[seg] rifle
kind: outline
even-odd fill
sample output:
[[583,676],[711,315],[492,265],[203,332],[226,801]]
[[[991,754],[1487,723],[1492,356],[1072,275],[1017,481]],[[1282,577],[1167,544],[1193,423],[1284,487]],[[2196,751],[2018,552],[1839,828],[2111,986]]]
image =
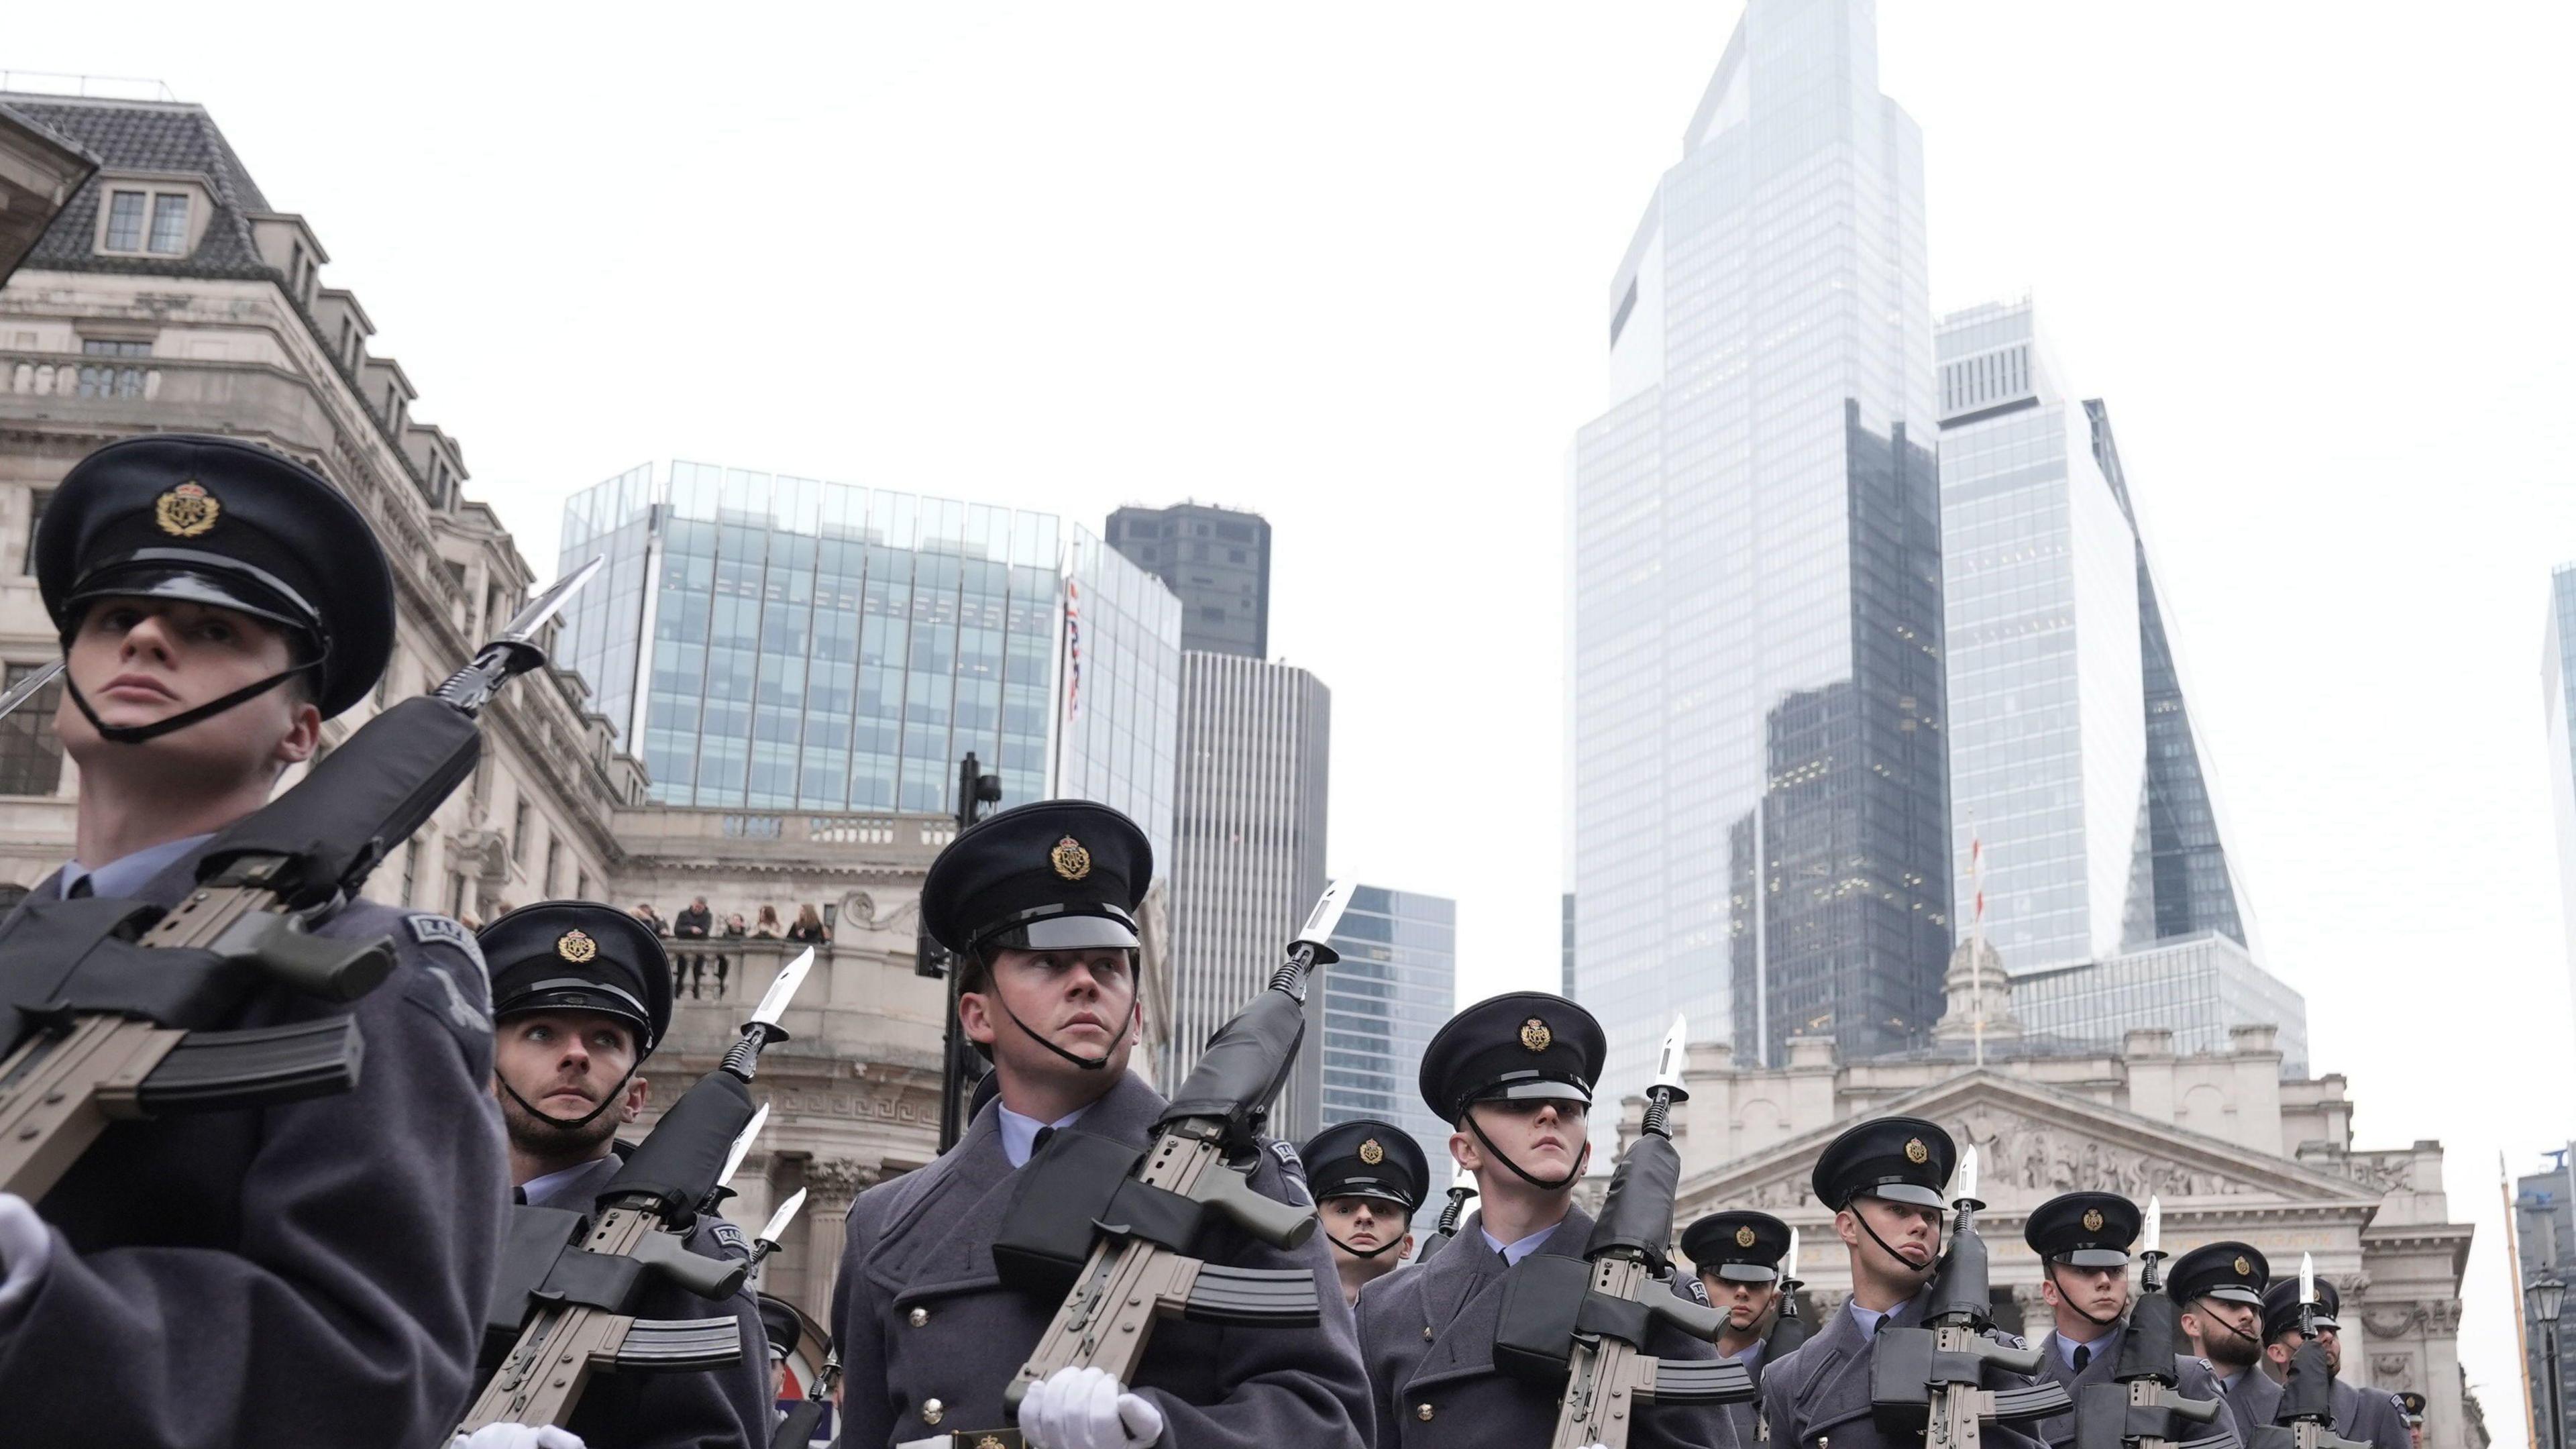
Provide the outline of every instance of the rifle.
[[2367,1442],[2343,1438],[2333,1432],[2332,1376],[2323,1347],[2315,1332],[2316,1297],[2312,1254],[2302,1254],[2300,1278],[2302,1344],[2291,1357],[2286,1386],[2272,1425],[2256,1427],[2249,1449],[2368,1449]]
[[1765,1364],[1776,1362],[1801,1346],[1812,1336],[1813,1328],[1799,1312],[1795,1293],[1805,1285],[1797,1276],[1800,1251],[1799,1231],[1793,1226],[1790,1231],[1790,1243],[1779,1281],[1780,1308],[1772,1329],[1767,1336],[1762,1360]]
[[785,1415],[773,1433],[772,1449],[806,1449],[840,1381],[841,1369],[836,1347],[828,1351],[814,1388]]
[[[1028,1166],[994,1244],[994,1259],[1006,1283],[1066,1288],[1064,1302],[1003,1395],[1013,1417],[1030,1387],[1066,1367],[1098,1366],[1124,1385],[1132,1385],[1157,1319],[1168,1316],[1235,1326],[1312,1327],[1322,1316],[1313,1273],[1304,1269],[1241,1269],[1188,1256],[1212,1216],[1273,1247],[1294,1248],[1312,1236],[1315,1210],[1276,1202],[1249,1187],[1250,1169],[1228,1165],[1260,1151],[1253,1138],[1294,1062],[1304,1029],[1307,973],[1340,958],[1327,943],[1352,890],[1338,882],[1320,900],[1264,991],[1216,1033],[1156,1124],[1154,1139],[1143,1154],[1113,1139],[1071,1130],[1058,1132]],[[1016,1432],[991,1435],[1009,1449]]]
[[[169,911],[141,901],[91,898],[30,902],[0,935],[0,1009],[10,1008],[0,1075],[0,1189],[34,1201],[49,1190],[111,1122],[262,1107],[352,1090],[364,1055],[356,1018],[342,1013],[274,1027],[222,1030],[260,987],[280,982],[326,1002],[354,1002],[382,982],[396,961],[389,937],[350,941],[317,938],[310,930],[354,896],[375,865],[433,815],[480,759],[479,713],[506,681],[547,661],[535,635],[601,566],[596,559],[540,594],[438,689],[378,713],[283,795],[224,830],[198,854],[196,889]],[[0,699],[2,714],[52,676],[40,673]]]
[[[810,947],[782,969],[722,1062],[677,1100],[596,1198],[594,1215],[524,1205],[514,1210],[486,1338],[510,1344],[460,1425],[464,1433],[497,1423],[562,1426],[569,1422],[594,1372],[708,1369],[739,1362],[743,1350],[739,1323],[730,1316],[683,1320],[638,1320],[632,1312],[649,1278],[655,1276],[719,1304],[742,1288],[753,1262],[712,1259],[686,1248],[684,1235],[740,1163],[768,1116],[765,1104],[755,1112],[748,1089],[763,1048],[788,1036],[778,1024],[814,961]],[[775,1218],[764,1234],[784,1229]]]
[[1417,1266],[1423,1263],[1446,1246],[1458,1233],[1466,1200],[1479,1195],[1471,1180],[1462,1175],[1447,1191],[1447,1202],[1432,1234],[1418,1247],[1414,1261]]
[[1982,1423],[2036,1420],[2069,1413],[2074,1401],[2053,1379],[1997,1391],[1981,1387],[1988,1364],[2027,1376],[2039,1370],[2044,1350],[2034,1347],[2012,1348],[1983,1336],[1991,1325],[1987,1253],[1973,1216],[1984,1204],[1975,1197],[1978,1157],[1973,1143],[1962,1156],[1953,1240],[1930,1292],[1933,1308],[1928,1327],[1881,1326],[1872,1356],[1871,1393],[1874,1419],[1885,1433],[1921,1435],[1926,1449],[1979,1449]]
[[1694,1337],[1714,1342],[1726,1322],[1722,1313],[1674,1294],[1663,1282],[1681,1159],[1669,1138],[1669,1106],[1688,1097],[1679,1080],[1686,1023],[1677,1016],[1664,1041],[1640,1133],[1620,1158],[1582,1259],[1542,1254],[1527,1258],[1505,1278],[1497,1320],[1494,1362],[1508,1373],[1563,1387],[1552,1449],[1602,1444],[1620,1449],[1628,1442],[1637,1401],[1679,1405],[1716,1405],[1751,1401],[1757,1391],[1745,1366],[1732,1360],[1663,1361],[1642,1352],[1651,1322],[1660,1321]]
[[2216,1449],[2233,1441],[2223,1425],[2219,1433],[2190,1439],[2188,1426],[2216,1423],[2224,1409],[2222,1401],[2193,1399],[2176,1392],[2175,1351],[2180,1339],[2179,1306],[2161,1290],[2160,1201],[2151,1196],[2144,1218],[2139,1297],[2131,1312],[2112,1383],[2087,1385],[2077,1397],[2075,1449]]

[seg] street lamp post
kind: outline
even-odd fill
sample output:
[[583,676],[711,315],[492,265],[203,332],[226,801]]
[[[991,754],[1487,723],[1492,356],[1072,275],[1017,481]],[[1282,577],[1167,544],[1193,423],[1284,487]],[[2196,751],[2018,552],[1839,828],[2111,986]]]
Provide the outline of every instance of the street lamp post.
[[2548,1371],[2550,1430],[2547,1442],[2551,1449],[2566,1449],[2561,1381],[2561,1369],[2556,1329],[2564,1303],[2567,1285],[2551,1271],[2545,1271],[2529,1285],[2533,1319],[2543,1328],[2544,1356]]

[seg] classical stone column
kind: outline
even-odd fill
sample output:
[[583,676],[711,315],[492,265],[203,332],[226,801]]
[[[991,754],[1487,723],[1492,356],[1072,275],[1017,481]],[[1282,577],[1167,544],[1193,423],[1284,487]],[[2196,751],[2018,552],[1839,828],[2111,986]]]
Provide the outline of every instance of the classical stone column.
[[803,1216],[806,1220],[804,1292],[800,1305],[818,1321],[830,1325],[831,1294],[846,1236],[846,1220],[856,1196],[883,1176],[878,1167],[848,1158],[821,1158],[805,1164],[805,1186],[809,1195]]

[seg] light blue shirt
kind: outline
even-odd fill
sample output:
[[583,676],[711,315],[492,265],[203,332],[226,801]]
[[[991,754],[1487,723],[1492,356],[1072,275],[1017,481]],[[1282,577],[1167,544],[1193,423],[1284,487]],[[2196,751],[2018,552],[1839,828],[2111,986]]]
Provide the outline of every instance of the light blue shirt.
[[1509,1244],[1504,1244],[1480,1226],[1480,1234],[1488,1247],[1503,1257],[1508,1265],[1516,1265],[1536,1250],[1541,1243],[1554,1232],[1556,1224]]
[[1025,1165],[1033,1152],[1035,1137],[1042,1127],[1061,1129],[1073,1125],[1089,1110],[1087,1106],[1051,1123],[1042,1123],[1035,1119],[1015,1112],[997,1102],[998,1124],[1006,1157],[1012,1168],[1016,1169]]
[[2081,1343],[2071,1340],[2060,1329],[2055,1336],[2059,1354],[2070,1370],[2075,1369],[2074,1355],[2077,1348],[2084,1347],[2092,1350],[2088,1360],[2098,1359],[2106,1350],[2111,1334],[2107,1329],[2101,1337]]
[[130,896],[164,870],[214,837],[211,831],[144,848],[96,868],[86,867],[76,860],[67,861],[60,872],[60,891],[67,900],[74,886],[85,877],[91,881],[91,893],[96,897],[118,898]]
[[596,1163],[596,1159],[574,1167],[543,1175],[522,1185],[520,1190],[526,1201],[533,1203],[544,1200],[555,1188],[592,1169]]
[[1870,1310],[1859,1304],[1856,1299],[1847,1300],[1846,1306],[1865,1339],[1872,1338],[1878,1332],[1881,1320],[1894,1316],[1896,1310],[1883,1311]]

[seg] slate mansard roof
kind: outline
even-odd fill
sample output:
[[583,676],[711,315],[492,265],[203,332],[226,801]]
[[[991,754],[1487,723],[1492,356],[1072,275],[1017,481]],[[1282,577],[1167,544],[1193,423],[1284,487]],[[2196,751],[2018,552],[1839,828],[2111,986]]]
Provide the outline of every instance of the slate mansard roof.
[[250,216],[271,211],[266,198],[203,107],[188,103],[96,100],[28,94],[0,94],[0,105],[80,147],[99,160],[103,172],[159,172],[203,177],[215,205],[202,240],[190,256],[114,257],[97,255],[95,247],[101,179],[93,176],[57,216],[24,265],[32,268],[228,278],[268,278],[276,271],[262,260],[253,240]]

